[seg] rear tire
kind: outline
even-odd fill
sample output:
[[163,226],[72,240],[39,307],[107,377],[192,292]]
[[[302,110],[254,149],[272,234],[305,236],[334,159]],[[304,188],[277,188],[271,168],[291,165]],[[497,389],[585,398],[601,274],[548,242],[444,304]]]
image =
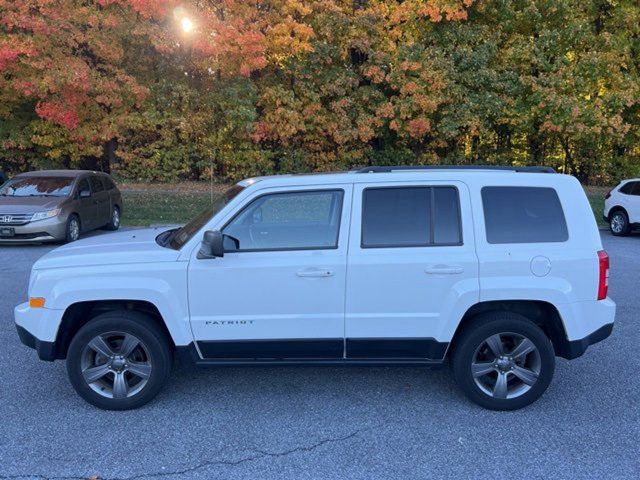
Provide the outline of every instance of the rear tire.
[[628,216],[623,210],[615,210],[609,217],[609,226],[611,233],[615,236],[625,236],[629,234],[631,230],[631,228]]
[[78,215],[73,214],[68,217],[66,226],[65,235],[65,243],[73,242],[79,239],[81,230],[81,224]]
[[555,355],[551,342],[542,330],[527,318],[517,314],[508,312],[491,312],[475,317],[473,324],[463,331],[456,343],[452,358],[453,373],[457,383],[468,398],[482,407],[493,410],[514,410],[522,408],[537,400],[546,390],[552,379],[555,366]]
[[111,214],[110,222],[104,227],[106,230],[115,231],[119,229],[120,225],[121,218],[120,217],[120,211],[119,207],[114,205]]
[[69,380],[78,394],[89,403],[99,408],[107,410],[126,410],[141,407],[156,397],[169,377],[173,359],[173,353],[168,339],[151,318],[138,312],[121,310],[106,313],[94,318],[81,328],[72,340],[68,351],[66,363]]

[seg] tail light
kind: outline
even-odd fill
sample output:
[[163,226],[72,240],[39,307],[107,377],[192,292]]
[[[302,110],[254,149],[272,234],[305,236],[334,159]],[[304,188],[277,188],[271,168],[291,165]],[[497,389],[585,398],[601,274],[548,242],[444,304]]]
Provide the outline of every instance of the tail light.
[[611,196],[611,194],[612,190],[610,190],[605,194],[604,198],[605,200],[610,198]]
[[603,250],[597,252],[599,261],[599,272],[598,295],[597,300],[602,300],[607,298],[608,290],[608,286],[610,266],[610,262],[608,254]]

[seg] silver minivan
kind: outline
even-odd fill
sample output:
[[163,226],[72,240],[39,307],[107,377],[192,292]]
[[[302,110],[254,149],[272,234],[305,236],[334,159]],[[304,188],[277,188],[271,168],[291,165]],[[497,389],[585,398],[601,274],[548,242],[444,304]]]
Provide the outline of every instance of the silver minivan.
[[0,188],[0,244],[12,243],[60,241],[69,242],[77,240],[82,233],[99,228],[114,230],[119,229],[122,210],[122,195],[109,175],[100,172],[73,170],[44,170],[20,174],[15,176]]

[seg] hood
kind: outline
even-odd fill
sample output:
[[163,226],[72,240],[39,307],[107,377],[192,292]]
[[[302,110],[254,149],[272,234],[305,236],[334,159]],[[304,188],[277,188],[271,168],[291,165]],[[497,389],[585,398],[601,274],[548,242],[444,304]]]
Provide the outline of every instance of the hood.
[[7,196],[0,196],[0,213],[5,214],[32,213],[54,209],[58,207],[68,199],[68,197],[39,197],[35,196],[31,197]]
[[157,244],[155,240],[160,233],[170,228],[159,228],[137,229],[97,235],[74,242],[55,249],[41,257],[33,266],[33,270],[53,268],[143,263],[172,262],[177,260],[179,255],[178,251],[163,247]]

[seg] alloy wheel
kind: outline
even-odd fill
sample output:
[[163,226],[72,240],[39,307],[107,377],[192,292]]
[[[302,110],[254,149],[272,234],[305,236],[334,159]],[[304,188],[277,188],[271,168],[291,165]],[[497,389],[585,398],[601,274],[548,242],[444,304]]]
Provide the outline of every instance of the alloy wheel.
[[611,218],[610,227],[611,225],[611,230],[615,233],[622,233],[624,229],[626,224],[626,220],[622,214],[621,213],[617,213]]
[[80,228],[79,223],[77,219],[74,218],[70,220],[69,227],[69,237],[71,241],[76,241],[79,237],[80,232]]
[[520,334],[506,332],[492,335],[481,343],[474,353],[471,367],[473,379],[477,387],[486,394],[497,399],[510,399],[518,397],[530,390],[537,381],[542,368],[540,352],[531,340]]
[[119,227],[120,221],[120,215],[118,207],[113,209],[112,218],[112,223],[113,227],[117,229]]
[[89,387],[97,393],[106,398],[120,399],[134,396],[142,390],[148,382],[152,371],[151,357],[146,346],[135,336],[128,333],[114,331],[95,336],[84,348],[81,357],[81,369],[82,375]]

